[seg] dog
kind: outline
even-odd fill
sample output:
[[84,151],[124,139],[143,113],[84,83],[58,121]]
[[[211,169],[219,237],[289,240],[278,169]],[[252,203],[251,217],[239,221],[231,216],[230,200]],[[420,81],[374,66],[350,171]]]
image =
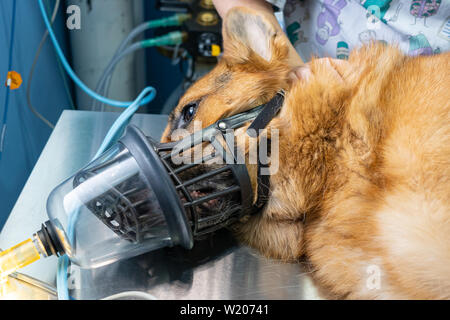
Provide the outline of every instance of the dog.
[[[348,60],[317,58],[299,67],[290,63],[287,38],[268,17],[245,8],[231,9],[223,23],[224,54],[214,69],[190,87],[170,116],[162,141],[169,142],[173,131],[180,128],[193,132],[192,121],[199,121],[206,127],[225,117],[245,111],[267,102],[279,92],[284,92],[284,103],[278,115],[269,123],[267,130],[279,130],[279,170],[270,177],[269,199],[261,212],[235,224],[233,229],[240,241],[267,257],[291,262],[306,259],[312,267],[314,280],[330,299],[450,299],[450,73],[450,57],[448,53],[432,56],[408,57],[395,47],[372,43],[352,52]],[[255,170],[249,169],[251,177],[255,182]]]

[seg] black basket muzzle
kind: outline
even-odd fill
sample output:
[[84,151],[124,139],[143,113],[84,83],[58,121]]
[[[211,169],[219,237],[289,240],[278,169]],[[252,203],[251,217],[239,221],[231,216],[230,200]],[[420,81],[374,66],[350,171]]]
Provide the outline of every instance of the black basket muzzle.
[[[137,243],[150,239],[158,228],[167,228],[173,245],[181,245],[186,248],[192,248],[194,241],[230,224],[255,211],[254,202],[254,194],[246,165],[238,158],[235,145],[230,143],[234,135],[233,130],[241,127],[260,113],[261,107],[233,116],[218,122],[177,142],[160,143],[146,136],[136,127],[129,126],[125,134],[118,142],[123,150],[135,160],[140,172],[130,176],[128,180],[111,187],[108,191],[88,203],[86,207],[121,238]],[[106,164],[90,167],[77,174],[74,181],[74,187],[86,179],[97,174]],[[220,188],[212,188],[206,193],[195,189],[209,184],[220,185]],[[185,157],[190,150],[193,155],[199,146],[205,151],[196,156]],[[207,210],[216,205],[215,209]]]

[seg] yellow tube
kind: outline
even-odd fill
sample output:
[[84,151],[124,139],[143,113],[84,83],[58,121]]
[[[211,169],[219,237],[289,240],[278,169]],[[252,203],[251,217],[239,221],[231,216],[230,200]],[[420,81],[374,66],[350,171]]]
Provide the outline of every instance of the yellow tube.
[[7,276],[12,273],[40,259],[40,255],[33,242],[31,239],[29,239],[7,250],[0,253],[0,284],[7,280]]

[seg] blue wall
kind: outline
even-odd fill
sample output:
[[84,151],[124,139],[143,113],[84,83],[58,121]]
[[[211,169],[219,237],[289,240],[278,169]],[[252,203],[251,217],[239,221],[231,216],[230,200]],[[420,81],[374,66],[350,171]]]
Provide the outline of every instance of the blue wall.
[[[20,89],[10,92],[9,110],[7,117],[7,131],[5,141],[4,151],[0,159],[0,228],[2,228],[47,140],[52,131],[29,111],[26,104],[26,88],[30,69],[38,46],[45,29],[36,0],[16,0],[17,4],[13,64],[12,69],[20,73],[24,81]],[[63,109],[69,109],[71,105],[61,72],[56,62],[54,52],[48,40],[43,49],[36,68],[32,84],[31,96],[33,104],[39,112],[55,124]],[[8,70],[8,63],[13,0],[0,0],[0,122],[1,124],[5,102],[6,88],[4,84]],[[58,18],[55,24],[56,33],[65,45],[62,9],[60,9]],[[48,3],[53,8],[54,2],[53,0]]]

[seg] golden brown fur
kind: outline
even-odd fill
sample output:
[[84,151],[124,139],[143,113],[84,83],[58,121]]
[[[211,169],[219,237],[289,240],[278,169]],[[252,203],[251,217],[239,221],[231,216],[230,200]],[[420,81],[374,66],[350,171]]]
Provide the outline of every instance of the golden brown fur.
[[[450,299],[450,74],[450,54],[413,58],[405,56],[395,48],[373,44],[352,53],[348,62],[329,59],[314,59],[297,72],[301,79],[291,82],[292,69],[287,60],[286,37],[277,33],[267,20],[239,7],[231,11],[225,20],[224,29],[225,55],[214,70],[196,83],[181,100],[162,139],[168,142],[175,121],[186,104],[201,99],[195,118],[207,126],[222,118],[267,101],[280,89],[286,90],[286,98],[282,110],[269,126],[280,130],[279,171],[270,178],[271,188],[270,198],[263,212],[236,226],[236,232],[242,241],[269,257],[292,261],[304,255],[313,265],[315,281],[334,298],[429,299]],[[249,30],[255,31],[254,26],[243,25],[244,19],[261,30],[269,40],[270,57],[264,59],[264,49],[254,50]],[[372,283],[374,274],[381,281]]]

